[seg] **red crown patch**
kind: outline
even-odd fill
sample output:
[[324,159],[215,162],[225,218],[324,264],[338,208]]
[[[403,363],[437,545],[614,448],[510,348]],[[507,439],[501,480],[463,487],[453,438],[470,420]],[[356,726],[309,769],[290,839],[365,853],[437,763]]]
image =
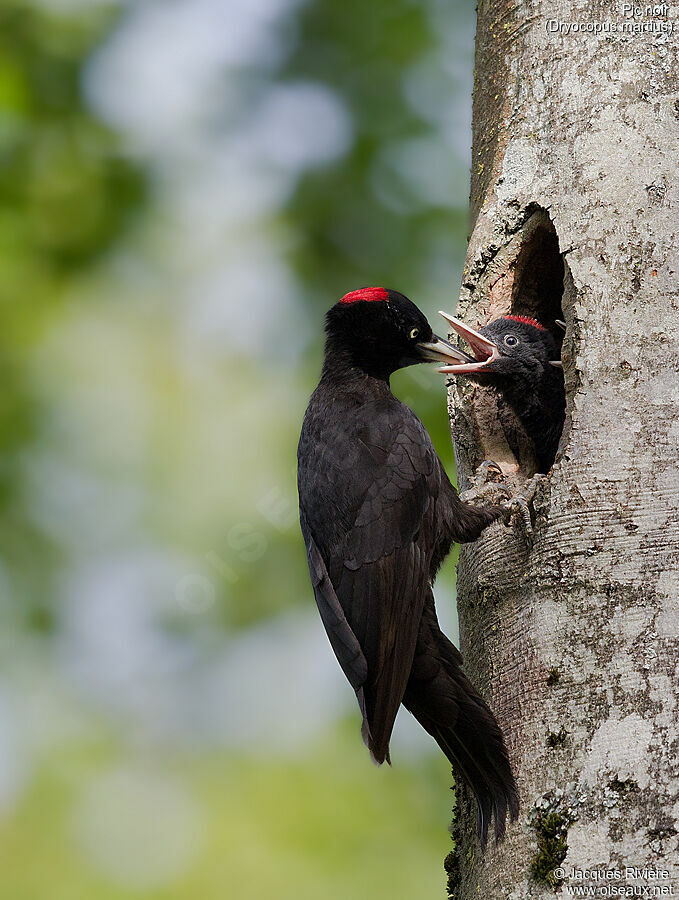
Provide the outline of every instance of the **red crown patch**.
[[539,322],[533,318],[525,316],[517,315],[509,315],[504,318],[514,321],[522,323],[528,324],[542,331],[548,330]]
[[359,301],[366,301],[370,302],[379,301],[388,301],[388,291],[382,287],[369,287],[356,290],[348,293],[343,296],[340,301],[341,303],[348,304]]

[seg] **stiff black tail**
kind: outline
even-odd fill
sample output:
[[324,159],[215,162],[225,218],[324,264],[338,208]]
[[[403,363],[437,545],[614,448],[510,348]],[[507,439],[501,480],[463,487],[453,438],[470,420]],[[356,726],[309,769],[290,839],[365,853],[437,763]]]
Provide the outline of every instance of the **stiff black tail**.
[[507,813],[513,821],[517,817],[519,806],[518,794],[501,731],[490,709],[465,676],[459,652],[440,630],[431,599],[424,612],[414,661],[403,704],[435,739],[457,772],[466,782],[476,798],[478,815],[477,824],[481,845],[485,846],[490,820],[494,819],[496,841],[501,839],[505,832]]

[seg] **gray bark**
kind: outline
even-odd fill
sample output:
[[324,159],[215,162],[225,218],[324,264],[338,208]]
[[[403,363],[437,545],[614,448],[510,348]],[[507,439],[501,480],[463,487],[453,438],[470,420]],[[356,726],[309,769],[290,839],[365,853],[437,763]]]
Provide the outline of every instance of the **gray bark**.
[[[607,884],[669,886],[679,896],[679,467],[679,170],[679,7],[664,14],[625,18],[622,4],[557,0],[480,0],[478,13],[471,202],[474,223],[457,315],[478,325],[511,311],[554,318],[560,299],[568,326],[563,352],[567,391],[567,423],[558,458],[535,498],[536,541],[530,550],[518,530],[494,526],[461,553],[458,578],[461,642],[467,669],[488,700],[505,732],[521,795],[521,814],[502,844],[482,854],[474,836],[468,799],[462,791],[454,834],[457,850],[447,859],[451,896],[460,899],[571,896],[556,867],[618,871]],[[462,488],[480,461],[489,457],[502,465],[507,483],[518,489],[531,473],[530,459],[519,466],[507,444],[492,391],[459,382],[451,388],[450,411]],[[617,23],[617,33],[547,33],[547,21]],[[621,23],[674,22],[676,34],[622,33]],[[659,869],[659,880],[626,877],[626,865]],[[561,258],[565,263],[563,297],[559,299]]]

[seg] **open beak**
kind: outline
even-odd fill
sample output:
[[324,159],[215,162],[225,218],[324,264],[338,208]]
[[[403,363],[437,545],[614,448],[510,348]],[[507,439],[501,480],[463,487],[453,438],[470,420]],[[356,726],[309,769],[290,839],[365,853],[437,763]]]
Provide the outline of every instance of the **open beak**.
[[474,354],[474,358],[463,354],[465,360],[455,364],[442,366],[438,371],[444,374],[466,374],[481,373],[487,367],[501,356],[499,349],[496,344],[491,341],[479,332],[455,318],[440,310],[440,314],[449,323],[453,330],[468,342]]
[[439,362],[443,362],[449,364],[460,364],[473,362],[473,358],[436,335],[433,335],[433,341],[429,342],[419,342],[417,346],[420,353],[420,357],[426,361]]

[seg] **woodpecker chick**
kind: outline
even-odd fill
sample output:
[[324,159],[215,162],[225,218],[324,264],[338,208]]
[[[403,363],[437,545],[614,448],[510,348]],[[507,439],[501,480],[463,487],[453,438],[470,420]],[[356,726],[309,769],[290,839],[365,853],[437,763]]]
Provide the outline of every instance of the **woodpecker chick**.
[[401,293],[383,288],[367,288],[346,294],[327,314],[325,354],[321,379],[306,410],[298,451],[298,481],[301,524],[317,606],[335,654],[356,695],[363,718],[362,735],[376,763],[389,762],[389,740],[401,702],[433,737],[476,796],[480,839],[484,844],[490,820],[494,817],[496,838],[504,833],[507,813],[516,818],[519,800],[501,732],[489,708],[465,676],[459,652],[439,629],[431,586],[454,541],[474,541],[485,527],[505,514],[501,506],[476,507],[462,502],[447,475],[421,422],[390,390],[390,374],[402,367],[422,362],[471,363],[474,359],[434,335],[422,312]]
[[477,331],[448,314],[441,312],[452,328],[468,342],[475,356],[473,361],[448,364],[440,368],[439,372],[466,376],[480,383],[492,385],[512,409],[521,423],[531,443],[538,473],[547,473],[554,462],[565,418],[565,394],[563,373],[556,343],[550,332],[537,320],[523,316],[508,316],[495,320]]

